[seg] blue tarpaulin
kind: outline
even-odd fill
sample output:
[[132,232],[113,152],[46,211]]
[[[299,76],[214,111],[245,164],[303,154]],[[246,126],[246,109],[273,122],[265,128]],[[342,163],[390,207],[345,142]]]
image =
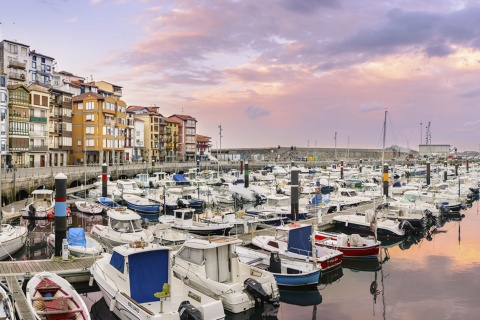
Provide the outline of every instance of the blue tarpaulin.
[[86,247],[86,243],[85,232],[83,228],[70,228],[68,231],[67,239],[69,247],[70,246],[79,246]]
[[130,287],[131,297],[139,303],[145,303],[157,301],[159,300],[154,297],[154,293],[162,291],[163,285],[164,283],[168,283],[169,277],[169,249],[160,250],[140,252],[129,256],[128,258],[130,277]]
[[183,176],[185,175],[179,174],[174,174],[172,177],[173,179],[176,183],[176,185],[190,185],[190,182]]

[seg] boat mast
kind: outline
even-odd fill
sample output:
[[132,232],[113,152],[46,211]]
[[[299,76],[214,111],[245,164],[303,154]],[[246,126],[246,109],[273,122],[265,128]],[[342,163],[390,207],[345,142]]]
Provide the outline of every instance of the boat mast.
[[384,119],[383,134],[383,138],[382,155],[382,168],[384,164],[384,155],[386,139],[386,120],[388,111],[386,110],[385,109]]

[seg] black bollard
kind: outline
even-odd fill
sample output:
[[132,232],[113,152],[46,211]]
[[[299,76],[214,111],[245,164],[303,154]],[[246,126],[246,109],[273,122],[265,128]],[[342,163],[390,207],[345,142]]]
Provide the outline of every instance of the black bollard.
[[361,158],[359,161],[359,173],[362,173],[363,161]]
[[245,183],[244,181],[244,187],[247,188],[249,187],[249,165],[247,161],[245,164],[244,179]]
[[340,165],[340,179],[342,179],[343,181],[344,177],[344,164],[343,160],[341,160]]
[[105,162],[102,166],[102,197],[107,197],[107,183],[108,179],[107,170],[108,167],[106,163]]
[[458,162],[456,159],[455,164],[455,176],[458,176],[458,170],[459,164],[458,166]]
[[444,161],[444,181],[447,181],[447,161]]
[[62,254],[62,247],[63,239],[66,239],[67,226],[66,207],[66,190],[67,176],[62,173],[55,176],[55,256],[59,258]]
[[426,167],[427,165],[426,170],[426,182],[429,187],[430,184],[431,173],[430,166],[430,162],[428,161],[427,160]]
[[240,160],[240,174],[241,174],[245,173],[243,171],[244,164],[243,160]]
[[299,199],[299,172],[297,168],[292,168],[291,173],[291,217],[292,215],[294,221],[298,221]]

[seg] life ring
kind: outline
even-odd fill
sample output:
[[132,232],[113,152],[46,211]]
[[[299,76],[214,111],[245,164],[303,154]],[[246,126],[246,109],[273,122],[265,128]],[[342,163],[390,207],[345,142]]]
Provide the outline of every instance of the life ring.
[[294,223],[290,223],[288,226],[292,228],[299,227],[301,226],[300,223],[296,222],[292,222]]
[[315,191],[318,195],[321,191],[321,189],[319,188],[315,188]]

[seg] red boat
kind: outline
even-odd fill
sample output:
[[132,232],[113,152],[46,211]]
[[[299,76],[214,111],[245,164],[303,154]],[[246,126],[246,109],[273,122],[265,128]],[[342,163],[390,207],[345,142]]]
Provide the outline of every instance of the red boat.
[[315,243],[318,245],[341,251],[345,258],[374,258],[378,256],[380,248],[380,242],[370,238],[362,237],[360,235],[356,234],[349,235],[341,233],[332,233],[315,231]]
[[335,269],[341,265],[343,257],[342,251],[321,246],[315,246],[316,257],[312,258],[312,241],[310,240],[312,236],[312,226],[307,224],[296,223],[292,223],[287,225],[276,227],[276,236],[257,236],[252,239],[252,244],[258,247],[271,252],[278,252],[282,255],[296,259],[313,261],[313,259],[321,266],[323,272]]

